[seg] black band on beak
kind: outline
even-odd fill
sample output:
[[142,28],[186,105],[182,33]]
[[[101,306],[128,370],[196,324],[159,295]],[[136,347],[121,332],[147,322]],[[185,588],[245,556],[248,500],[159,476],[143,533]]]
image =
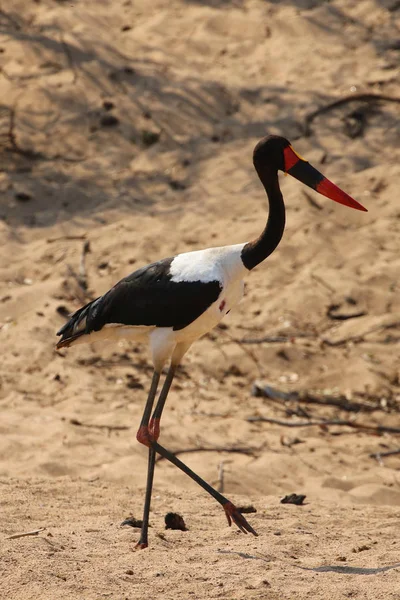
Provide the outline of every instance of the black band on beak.
[[305,161],[300,160],[290,168],[287,173],[313,189],[316,190],[317,186],[321,183],[324,178],[322,174],[309,163]]

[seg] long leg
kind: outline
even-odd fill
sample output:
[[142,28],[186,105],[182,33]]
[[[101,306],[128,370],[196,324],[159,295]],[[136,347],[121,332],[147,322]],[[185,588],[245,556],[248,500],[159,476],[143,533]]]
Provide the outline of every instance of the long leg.
[[255,531],[239,511],[229,500],[216,490],[192,470],[173,454],[162,446],[155,440],[151,440],[151,445],[154,450],[172,463],[185,473],[221,504],[225,511],[229,526],[230,526],[233,521],[242,532],[245,533],[249,532],[256,536],[258,535]]
[[[150,448],[149,473],[152,481],[154,470],[154,456],[151,452],[151,450],[158,453],[171,462],[195,481],[207,492],[221,504],[225,511],[229,526],[232,521],[237,525],[239,529],[245,533],[249,532],[254,535],[258,535],[255,531],[234,505],[225,497],[216,490],[181,461],[173,454],[158,443],[157,441],[159,433],[159,422],[165,402],[176,368],[171,365],[161,393],[150,423],[150,427],[146,427],[143,420],[137,436],[138,441],[146,445]],[[147,547],[147,529],[145,532],[146,536],[143,541],[142,535],[137,546],[141,548]],[[150,474],[150,463],[153,462],[152,470]],[[146,494],[146,499],[148,489],[147,487]],[[149,493],[151,496],[151,487]],[[151,507],[149,503],[148,509]]]
[[[142,531],[138,547],[144,548],[147,547],[147,536],[149,516],[153,480],[155,460],[155,451],[149,446],[148,467],[145,500],[143,515],[143,520]],[[137,436],[138,440],[143,432],[147,432],[151,413],[156,395],[161,373],[155,370],[153,376],[150,389],[143,414]]]
[[[149,517],[154,474],[156,452],[150,445],[149,450],[147,479],[145,501],[143,515],[143,521],[140,538],[136,546],[138,548],[143,549],[148,546],[148,533]],[[176,365],[171,365],[169,369],[151,420],[147,430],[152,438],[158,439],[159,433],[159,423],[166,399],[172,383],[176,369]],[[145,430],[141,429],[146,426],[145,421],[143,417],[138,434],[138,440]],[[147,424],[149,423],[150,411],[146,416]]]

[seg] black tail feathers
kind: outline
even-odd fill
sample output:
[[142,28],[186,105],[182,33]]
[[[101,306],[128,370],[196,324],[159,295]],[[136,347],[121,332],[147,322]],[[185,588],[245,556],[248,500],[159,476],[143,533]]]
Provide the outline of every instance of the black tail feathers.
[[96,299],[73,313],[70,318],[56,334],[62,336],[55,347],[58,349],[64,347],[68,347],[72,342],[81,336],[88,333],[93,330],[89,325],[90,317],[93,306],[100,299]]

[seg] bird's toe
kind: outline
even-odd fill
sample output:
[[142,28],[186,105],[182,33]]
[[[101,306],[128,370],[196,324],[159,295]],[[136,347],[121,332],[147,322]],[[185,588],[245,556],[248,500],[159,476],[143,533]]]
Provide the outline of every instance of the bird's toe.
[[247,521],[235,505],[230,502],[228,502],[223,505],[228,522],[229,526],[231,526],[232,520],[238,528],[244,533],[247,534],[248,532],[253,534],[254,536],[258,536],[257,533]]

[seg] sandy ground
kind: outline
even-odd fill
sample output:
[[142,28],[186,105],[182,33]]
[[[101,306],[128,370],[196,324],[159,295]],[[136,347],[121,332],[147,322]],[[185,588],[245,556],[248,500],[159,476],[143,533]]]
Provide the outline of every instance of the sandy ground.
[[[3,1],[0,13],[0,218],[0,340],[2,351],[0,374],[0,474],[1,596],[8,599],[103,598],[121,599],[167,598],[287,599],[315,598],[400,599],[400,455],[374,459],[371,455],[399,449],[399,434],[374,431],[374,427],[400,428],[399,174],[399,103],[352,101],[316,117],[305,136],[305,115],[338,98],[365,93],[399,98],[399,3],[393,0],[212,1],[32,2]],[[248,518],[260,535],[257,539],[228,528],[221,508],[165,460],[157,464],[149,550],[132,553],[138,531],[118,524],[129,515],[141,518],[147,453],[134,439],[152,373],[146,348],[126,344],[104,347],[92,344],[57,353],[55,331],[64,323],[63,313],[73,311],[137,267],[175,252],[246,241],[259,233],[266,219],[266,197],[251,164],[252,147],[267,132],[287,136],[301,154],[368,208],[368,213],[353,212],[313,193],[288,176],[280,181],[287,206],[287,231],[277,251],[248,278],[245,299],[218,329],[198,342],[188,354],[169,397],[162,428],[162,443],[173,450],[199,449],[181,458],[217,487],[223,471],[224,493],[239,504],[257,508]],[[322,404],[297,399],[273,400],[252,395],[254,381],[285,392],[312,393]],[[292,424],[324,419],[344,419],[373,428],[367,431],[343,426],[290,426],[247,420],[255,415]],[[165,531],[164,515],[171,510],[183,514],[189,531]],[[304,507],[280,504],[281,497],[294,492],[307,495]],[[85,257],[87,292],[77,282],[84,243],[91,245]],[[11,535],[44,527],[37,536],[8,539]],[[201,452],[201,448],[244,449],[248,452]]]

